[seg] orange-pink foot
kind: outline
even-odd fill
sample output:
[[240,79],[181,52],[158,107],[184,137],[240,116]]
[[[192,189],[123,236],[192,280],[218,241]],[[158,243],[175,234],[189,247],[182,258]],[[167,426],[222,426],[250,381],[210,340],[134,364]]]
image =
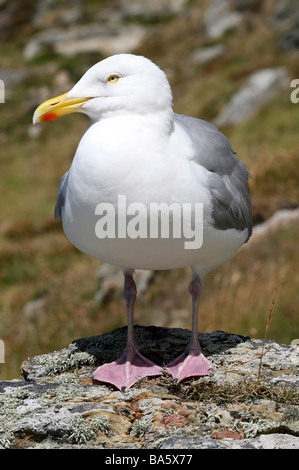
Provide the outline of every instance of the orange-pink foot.
[[188,346],[183,354],[182,354],[169,364],[165,368],[170,372],[174,379],[174,383],[178,383],[185,378],[190,377],[197,377],[201,376],[212,375],[214,369],[212,364],[208,360],[202,353],[200,347],[194,347]]
[[93,378],[95,381],[109,383],[117,387],[118,389],[123,391],[129,388],[137,381],[142,378],[150,376],[158,376],[164,374],[160,367],[156,365],[151,361],[143,356],[138,349],[136,345],[131,346],[126,348],[121,357],[112,363],[107,363],[97,368],[93,374]]

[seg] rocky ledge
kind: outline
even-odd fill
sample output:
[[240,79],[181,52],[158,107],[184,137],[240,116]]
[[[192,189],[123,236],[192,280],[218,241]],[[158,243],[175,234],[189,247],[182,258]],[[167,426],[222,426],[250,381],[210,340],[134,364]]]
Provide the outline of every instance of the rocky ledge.
[[[115,360],[125,346],[126,328],[121,328],[104,335],[78,339],[63,350],[27,359],[21,366],[22,378],[0,382],[0,448],[51,449],[77,449],[81,448],[116,449],[234,449],[241,448],[264,449],[299,449],[299,401],[298,346],[278,344],[271,340],[252,339],[220,331],[199,335],[203,351],[216,368],[213,377],[204,377],[173,385],[170,375],[140,380],[129,391],[121,392],[106,384],[93,384],[92,373],[97,364]],[[181,353],[190,337],[189,330],[135,326],[135,334],[142,353],[157,363],[163,365]]]

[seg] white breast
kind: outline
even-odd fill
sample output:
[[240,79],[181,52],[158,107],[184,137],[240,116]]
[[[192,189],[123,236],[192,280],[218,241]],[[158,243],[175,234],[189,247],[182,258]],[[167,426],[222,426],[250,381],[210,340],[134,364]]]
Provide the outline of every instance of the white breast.
[[[139,134],[143,132],[143,151],[141,152],[130,134],[133,123],[127,122],[121,126],[112,126],[105,122],[99,122],[90,127],[81,140],[70,171],[64,206],[62,210],[63,228],[68,239],[80,250],[93,257],[125,268],[148,269],[169,269],[187,266],[198,266],[203,274],[230,259],[245,240],[247,233],[232,229],[224,231],[214,229],[211,225],[211,203],[208,189],[205,185],[205,169],[185,158],[173,149],[170,153],[162,150],[176,143],[172,141],[165,143],[165,135],[161,135],[161,140],[156,138],[154,147],[149,132],[145,131],[143,122]],[[104,203],[112,206],[117,214],[119,196],[125,196],[127,208],[134,203],[141,203],[146,207],[150,216],[149,203],[203,203],[203,245],[198,249],[186,249],[184,238],[163,238],[160,230],[157,238],[132,238],[128,232],[126,238],[98,238],[96,228],[100,218],[95,211],[98,205]],[[139,133],[134,125],[134,134]]]

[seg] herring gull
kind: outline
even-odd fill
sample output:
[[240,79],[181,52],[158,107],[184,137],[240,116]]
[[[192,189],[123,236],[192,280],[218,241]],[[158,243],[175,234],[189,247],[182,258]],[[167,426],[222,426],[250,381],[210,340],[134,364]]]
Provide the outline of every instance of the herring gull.
[[191,266],[192,278],[189,286],[192,302],[192,326],[191,339],[184,353],[165,367],[176,383],[187,377],[196,377],[212,374],[213,366],[202,353],[198,338],[198,310],[203,278],[210,271],[230,260],[252,234],[252,216],[247,167],[235,155],[227,138],[213,125],[203,120],[173,112],[171,88],[164,72],[147,58],[130,54],[117,54],[99,62],[89,69],[69,92],[42,103],[34,112],[33,123],[47,121],[74,112],[86,113],[92,123],[81,139],[69,170],[61,179],[55,210],[55,218],[61,218],[65,235],[79,250],[97,259],[119,266],[124,273],[124,296],[127,306],[127,344],[121,357],[113,362],[102,365],[94,371],[94,381],[110,383],[123,390],[129,388],[141,377],[162,375],[162,368],[143,356],[140,352],[134,338],[134,306],[136,298],[134,269],[165,270]]

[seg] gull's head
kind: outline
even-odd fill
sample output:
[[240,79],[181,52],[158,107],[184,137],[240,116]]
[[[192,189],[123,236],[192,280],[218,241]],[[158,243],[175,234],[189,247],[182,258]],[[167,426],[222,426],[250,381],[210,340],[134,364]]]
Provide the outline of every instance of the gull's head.
[[172,99],[171,90],[166,76],[162,70],[152,62],[144,57],[128,54],[119,54],[110,57],[96,64],[88,70],[69,92],[51,99],[41,104],[36,110],[33,117],[33,123],[53,120],[60,116],[74,112],[81,112],[87,114],[93,122],[99,120],[104,116],[131,112],[138,114],[143,114],[155,112],[159,110],[171,110]]

